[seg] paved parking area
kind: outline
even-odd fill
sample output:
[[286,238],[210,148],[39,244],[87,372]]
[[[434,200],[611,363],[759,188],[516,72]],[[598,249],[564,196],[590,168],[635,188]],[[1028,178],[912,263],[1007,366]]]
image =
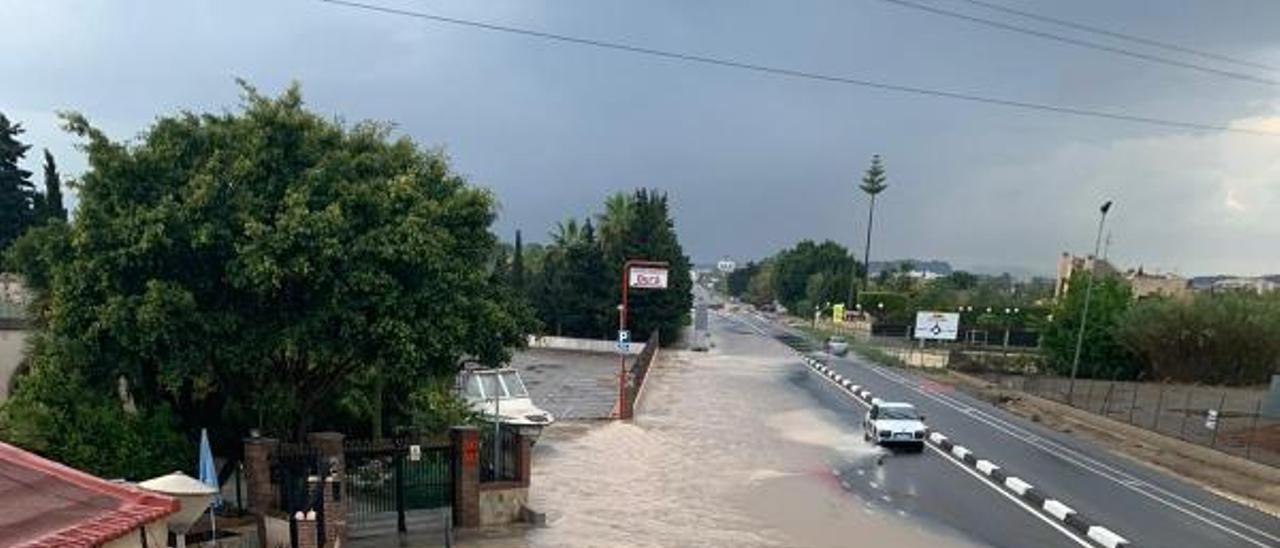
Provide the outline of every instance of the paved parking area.
[[545,349],[528,349],[515,353],[510,366],[518,369],[536,405],[554,414],[557,420],[596,419],[609,419],[617,398],[618,356],[611,354]]

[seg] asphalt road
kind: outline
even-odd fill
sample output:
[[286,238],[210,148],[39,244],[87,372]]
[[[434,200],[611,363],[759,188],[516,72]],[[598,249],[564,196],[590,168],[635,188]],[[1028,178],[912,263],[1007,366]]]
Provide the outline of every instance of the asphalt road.
[[[861,420],[866,410],[864,405],[845,396],[825,381],[809,373],[797,359],[794,373],[786,374],[779,389],[800,391],[811,399],[812,405],[837,416],[863,447],[855,451],[831,446],[828,457],[832,483],[867,507],[901,516],[926,529],[946,531],[965,543],[1003,547],[1068,547],[1093,546],[1086,541],[1078,541],[1058,530],[1053,521],[1023,509],[1017,499],[987,485],[964,466],[932,451],[920,453],[887,451],[862,441]],[[744,360],[757,357],[795,356],[780,343],[760,334],[738,320],[716,316],[712,318],[711,329],[716,353]]]
[[[1021,478],[1084,515],[1118,533],[1135,546],[1164,547],[1257,547],[1280,546],[1280,520],[1158,472],[1115,456],[1091,444],[1048,429],[907,371],[880,367],[853,356],[837,358],[823,354],[822,360],[881,399],[912,402],[926,416],[929,426]],[[1031,528],[1049,530],[1048,525],[1027,519],[1031,512],[1004,500],[971,501],[962,498],[953,491],[975,492],[995,491],[943,461],[944,457],[934,451],[921,460],[938,462],[937,466],[918,462],[902,466],[903,472],[928,475],[929,490],[918,498],[927,511],[950,522],[987,516],[983,523],[999,526],[994,539],[982,538],[991,544],[1013,546],[1066,545],[1067,534],[1056,533],[1055,545],[1026,540]],[[742,314],[725,319],[740,323],[740,330],[765,338],[791,331],[756,316]],[[859,428],[851,417],[850,428]],[[797,371],[804,371],[797,361]]]

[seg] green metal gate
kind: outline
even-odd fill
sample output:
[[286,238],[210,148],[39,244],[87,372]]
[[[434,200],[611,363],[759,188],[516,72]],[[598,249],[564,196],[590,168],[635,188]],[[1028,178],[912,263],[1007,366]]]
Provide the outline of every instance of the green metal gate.
[[453,498],[453,462],[451,445],[443,444],[417,444],[400,439],[379,442],[363,441],[349,441],[344,444],[346,476],[347,519],[350,529],[369,537],[392,532],[407,533],[410,528],[407,517],[417,510],[449,509]]

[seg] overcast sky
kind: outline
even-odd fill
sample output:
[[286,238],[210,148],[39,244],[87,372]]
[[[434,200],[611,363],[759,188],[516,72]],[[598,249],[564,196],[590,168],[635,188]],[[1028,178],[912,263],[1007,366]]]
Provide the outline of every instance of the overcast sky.
[[[1280,138],[1201,132],[1017,110],[699,65],[462,28],[305,0],[273,1],[0,1],[0,111],[24,125],[34,150],[26,166],[36,172],[39,147],[49,147],[71,176],[85,168],[74,139],[59,130],[55,110],[79,110],[116,139],[137,136],[155,117],[180,110],[236,109],[240,76],[271,94],[297,79],[311,108],[352,121],[369,118],[390,121],[424,145],[443,147],[471,182],[493,189],[503,205],[496,231],[507,240],[520,227],[530,240],[541,240],[556,220],[595,212],[606,194],[639,186],[657,187],[670,193],[682,242],[696,261],[758,258],[802,238],[830,238],[860,249],[868,205],[854,186],[874,152],[886,157],[889,188],[878,200],[873,258],[944,258],[959,266],[1014,267],[1048,273],[1062,250],[1086,253],[1092,248],[1098,203],[1114,198],[1110,255],[1117,264],[1186,273],[1280,273]],[[876,0],[713,1],[565,0],[556,1],[366,0],[383,5],[774,66],[1011,99],[1280,132],[1280,86],[1237,80],[1001,31]],[[1280,3],[1261,0],[1078,1],[988,0],[1048,15],[1280,67]],[[1280,72],[1213,62],[1023,20],[956,0],[915,0],[921,3],[1275,80]]]

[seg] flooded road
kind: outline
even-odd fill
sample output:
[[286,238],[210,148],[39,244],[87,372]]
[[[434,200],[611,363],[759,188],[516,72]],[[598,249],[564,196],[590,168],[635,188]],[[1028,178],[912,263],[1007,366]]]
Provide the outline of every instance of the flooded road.
[[882,458],[897,458],[863,442],[855,414],[835,412],[817,402],[802,373],[775,343],[721,324],[711,353],[667,352],[650,377],[634,422],[563,422],[547,430],[536,447],[530,505],[548,514],[547,527],[526,530],[522,539],[507,539],[502,546],[556,547],[561,546],[733,546],[738,547],[851,546],[982,546],[942,523],[906,513],[875,480]]

